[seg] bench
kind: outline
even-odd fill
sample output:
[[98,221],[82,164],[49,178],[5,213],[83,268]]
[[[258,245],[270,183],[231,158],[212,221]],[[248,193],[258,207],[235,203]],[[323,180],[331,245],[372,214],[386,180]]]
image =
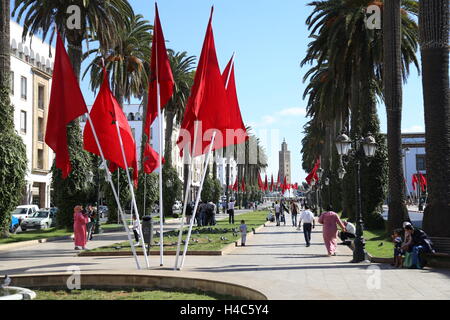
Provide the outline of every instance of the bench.
[[424,253],[422,257],[426,260],[426,264],[430,266],[435,267],[450,268],[450,238],[440,237],[429,237],[433,244],[433,248],[435,251],[435,253]]

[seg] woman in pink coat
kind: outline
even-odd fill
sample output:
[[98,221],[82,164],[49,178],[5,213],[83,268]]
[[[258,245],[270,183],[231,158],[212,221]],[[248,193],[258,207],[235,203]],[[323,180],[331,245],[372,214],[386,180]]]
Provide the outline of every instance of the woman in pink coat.
[[323,225],[323,236],[324,242],[328,252],[328,256],[336,256],[337,238],[337,225],[339,225],[343,231],[346,231],[346,227],[342,222],[337,214],[333,212],[331,207],[326,208],[328,211],[323,213],[319,218],[319,223]]
[[86,250],[87,237],[86,230],[86,224],[89,222],[89,218],[82,211],[82,206],[76,206],[74,209],[74,234],[75,250],[79,250],[81,249]]

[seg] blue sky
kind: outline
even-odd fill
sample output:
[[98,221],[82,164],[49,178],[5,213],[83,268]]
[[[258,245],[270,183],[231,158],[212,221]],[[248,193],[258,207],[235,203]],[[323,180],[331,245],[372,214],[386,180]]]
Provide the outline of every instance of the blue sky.
[[[278,153],[284,137],[290,150],[294,182],[302,182],[306,174],[301,168],[301,143],[303,127],[306,122],[305,113],[306,102],[302,98],[305,84],[301,81],[308,67],[300,69],[300,62],[304,57],[309,39],[305,21],[312,9],[306,5],[309,1],[293,0],[274,1],[262,0],[162,0],[158,3],[163,30],[169,47],[177,51],[187,51],[189,55],[199,56],[205,33],[211,6],[215,7],[213,25],[217,52],[221,69],[225,67],[233,52],[236,52],[236,78],[241,109],[245,123],[252,126],[256,134],[264,136],[265,132],[272,133],[268,138],[269,163],[268,174],[273,173],[276,178],[278,170]],[[404,88],[403,132],[424,132],[424,123],[422,88],[421,79],[413,68],[408,81]],[[154,1],[142,0],[130,0],[136,13],[140,13],[153,24],[154,18]],[[87,78],[81,85],[87,103],[92,104],[95,96],[90,92]],[[382,131],[386,133],[386,116],[383,105],[378,107]]]

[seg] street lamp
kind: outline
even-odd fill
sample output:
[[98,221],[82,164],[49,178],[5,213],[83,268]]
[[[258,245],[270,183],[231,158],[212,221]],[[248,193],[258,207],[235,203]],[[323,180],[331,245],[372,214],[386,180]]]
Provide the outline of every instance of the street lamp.
[[[344,133],[336,138],[336,145],[339,156],[347,156],[350,152],[351,147],[353,156],[354,154],[356,169],[356,186],[355,190],[356,194],[356,212],[357,216],[356,227],[355,250],[353,252],[353,258],[352,262],[356,263],[361,262],[366,260],[365,243],[363,236],[362,202],[361,197],[361,179],[360,175],[361,159],[365,156],[369,158],[373,157],[376,152],[377,145],[376,141],[370,133],[364,138],[356,139],[353,141]],[[341,180],[345,174],[345,170],[341,164],[338,173]]]

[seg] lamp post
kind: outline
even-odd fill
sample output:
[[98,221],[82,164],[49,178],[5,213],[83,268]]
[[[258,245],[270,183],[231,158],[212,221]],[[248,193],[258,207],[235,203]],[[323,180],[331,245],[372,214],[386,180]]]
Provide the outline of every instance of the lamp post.
[[[355,248],[353,252],[353,258],[352,262],[355,263],[366,261],[365,242],[363,235],[362,201],[361,198],[361,179],[360,175],[361,159],[365,156],[369,158],[373,157],[376,152],[376,147],[377,143],[370,133],[366,138],[360,138],[353,141],[346,135],[343,132],[336,140],[336,145],[338,153],[341,157],[349,155],[351,149],[352,149],[352,153],[355,159],[356,175],[355,194],[356,192],[356,229]],[[339,177],[341,180],[346,173],[341,162],[341,166],[338,171]]]

